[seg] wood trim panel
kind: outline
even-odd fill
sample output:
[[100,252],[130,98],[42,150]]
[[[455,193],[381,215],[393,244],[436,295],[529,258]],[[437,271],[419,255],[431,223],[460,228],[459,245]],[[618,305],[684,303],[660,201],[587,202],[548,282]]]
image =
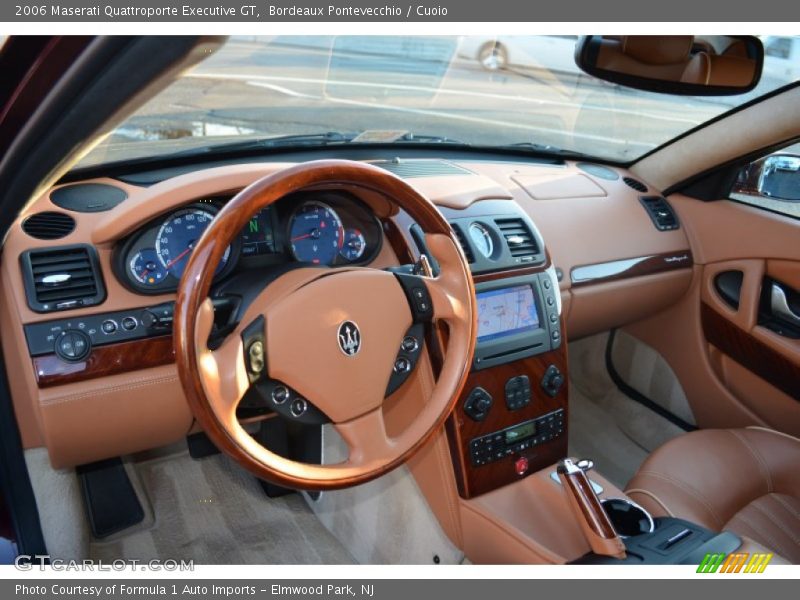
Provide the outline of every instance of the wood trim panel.
[[693,267],[693,258],[691,250],[686,250],[620,260],[573,267],[570,274],[572,286],[575,287],[618,280],[654,274],[680,269]]
[[800,402],[800,366],[737,326],[706,303],[701,303],[701,320],[704,334],[707,341],[736,362]]
[[38,388],[43,388],[82,381],[173,363],[175,359],[172,336],[167,335],[158,337],[95,347],[84,361],[66,362],[54,354],[32,358]]
[[[471,373],[454,411],[446,425],[459,493],[464,498],[468,499],[517,481],[550,465],[567,456],[568,424],[568,389],[567,346],[565,339],[558,349],[539,355]],[[564,433],[555,439],[532,447],[522,452],[482,466],[474,467],[471,462],[469,451],[470,440],[549,413],[558,409],[564,409]],[[507,408],[505,400],[505,383],[513,376],[528,375],[531,387],[531,401],[526,407],[512,411]],[[479,385],[493,397],[492,407],[484,420],[477,423],[464,412],[464,404],[471,391]],[[564,376],[565,383],[553,399],[541,389],[540,383],[546,370],[551,365],[555,365]],[[516,473],[514,463],[521,456],[527,458],[529,465],[528,471],[522,476]],[[562,320],[562,333],[565,328]]]

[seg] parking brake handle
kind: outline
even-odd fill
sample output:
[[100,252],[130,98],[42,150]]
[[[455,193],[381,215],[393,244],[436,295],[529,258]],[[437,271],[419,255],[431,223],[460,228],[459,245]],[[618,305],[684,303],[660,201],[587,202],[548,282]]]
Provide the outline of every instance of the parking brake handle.
[[557,474],[567,495],[571,509],[579,523],[582,531],[593,552],[599,555],[611,556],[622,560],[627,556],[624,544],[616,532],[611,522],[593,488],[585,472],[570,459],[564,459],[557,464]]

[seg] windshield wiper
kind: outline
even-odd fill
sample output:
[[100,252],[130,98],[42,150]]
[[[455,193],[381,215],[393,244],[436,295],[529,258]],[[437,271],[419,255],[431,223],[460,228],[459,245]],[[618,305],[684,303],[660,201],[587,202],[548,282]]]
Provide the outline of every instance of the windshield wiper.
[[464,146],[469,145],[457,140],[443,136],[429,135],[417,135],[409,132],[396,139],[383,142],[366,139],[362,142],[357,139],[362,133],[330,131],[318,133],[285,135],[273,137],[258,138],[218,144],[213,144],[196,148],[190,148],[159,157],[176,157],[197,156],[205,154],[222,154],[253,151],[262,149],[285,148],[298,146],[322,146],[352,143],[376,144],[385,143],[391,144],[398,143],[450,144]]
[[592,158],[585,154],[580,152],[565,149],[552,145],[533,142],[520,142],[500,147],[505,148],[515,149],[517,148],[530,150],[539,153],[549,155],[582,158]]
[[393,141],[392,143],[404,142],[407,143],[421,142],[426,143],[441,143],[458,145],[463,146],[469,146],[469,144],[456,139],[444,136],[428,135],[419,135],[408,133]]
[[231,153],[269,148],[276,148],[294,146],[309,146],[324,145],[350,142],[357,134],[332,131],[323,133],[303,134],[296,134],[272,137],[249,139],[241,141],[209,145],[197,148],[192,148],[172,153],[166,156],[172,157],[199,155],[209,153]]

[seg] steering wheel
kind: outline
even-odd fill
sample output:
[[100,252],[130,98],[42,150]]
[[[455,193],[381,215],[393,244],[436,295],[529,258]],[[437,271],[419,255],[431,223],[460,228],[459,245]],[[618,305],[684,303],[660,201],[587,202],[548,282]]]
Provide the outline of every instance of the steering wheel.
[[[352,486],[374,479],[403,463],[445,422],[467,380],[476,338],[475,294],[468,263],[450,225],[432,203],[403,180],[382,169],[367,164],[341,160],[314,161],[287,168],[251,184],[226,204],[196,243],[179,285],[174,320],[174,341],[179,377],[194,416],[214,444],[259,478],[287,487],[309,490],[326,490]],[[379,192],[410,215],[425,231],[427,245],[441,267],[438,276],[399,275],[393,272],[363,267],[324,268],[303,266],[286,272],[264,288],[246,309],[235,330],[211,350],[208,341],[213,328],[213,306],[208,294],[216,268],[226,249],[255,213],[292,192],[324,186],[352,186]],[[267,377],[288,385],[326,415],[348,446],[349,457],[341,463],[320,465],[293,461],[268,450],[243,429],[235,410],[250,386]],[[388,436],[381,408],[401,342],[412,323],[441,321],[448,325],[447,343],[436,383],[415,419],[399,434]]]

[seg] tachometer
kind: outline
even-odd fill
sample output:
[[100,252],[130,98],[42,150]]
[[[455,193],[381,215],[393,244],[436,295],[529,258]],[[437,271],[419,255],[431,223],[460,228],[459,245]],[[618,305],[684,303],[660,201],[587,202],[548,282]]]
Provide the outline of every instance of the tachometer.
[[[156,237],[156,251],[158,258],[165,270],[177,278],[181,277],[193,248],[205,230],[209,226],[215,215],[210,210],[199,208],[186,208],[173,213],[161,226]],[[219,273],[227,263],[231,250],[229,245],[215,271]]]
[[329,206],[321,202],[309,201],[301,205],[292,216],[289,226],[289,234],[292,251],[297,260],[316,264],[331,265],[342,248],[344,243],[344,231],[342,223],[336,212]]
[[137,252],[131,257],[128,267],[133,278],[141,284],[146,286],[159,284],[166,277],[167,271],[158,259],[157,250],[150,248],[146,248]]

